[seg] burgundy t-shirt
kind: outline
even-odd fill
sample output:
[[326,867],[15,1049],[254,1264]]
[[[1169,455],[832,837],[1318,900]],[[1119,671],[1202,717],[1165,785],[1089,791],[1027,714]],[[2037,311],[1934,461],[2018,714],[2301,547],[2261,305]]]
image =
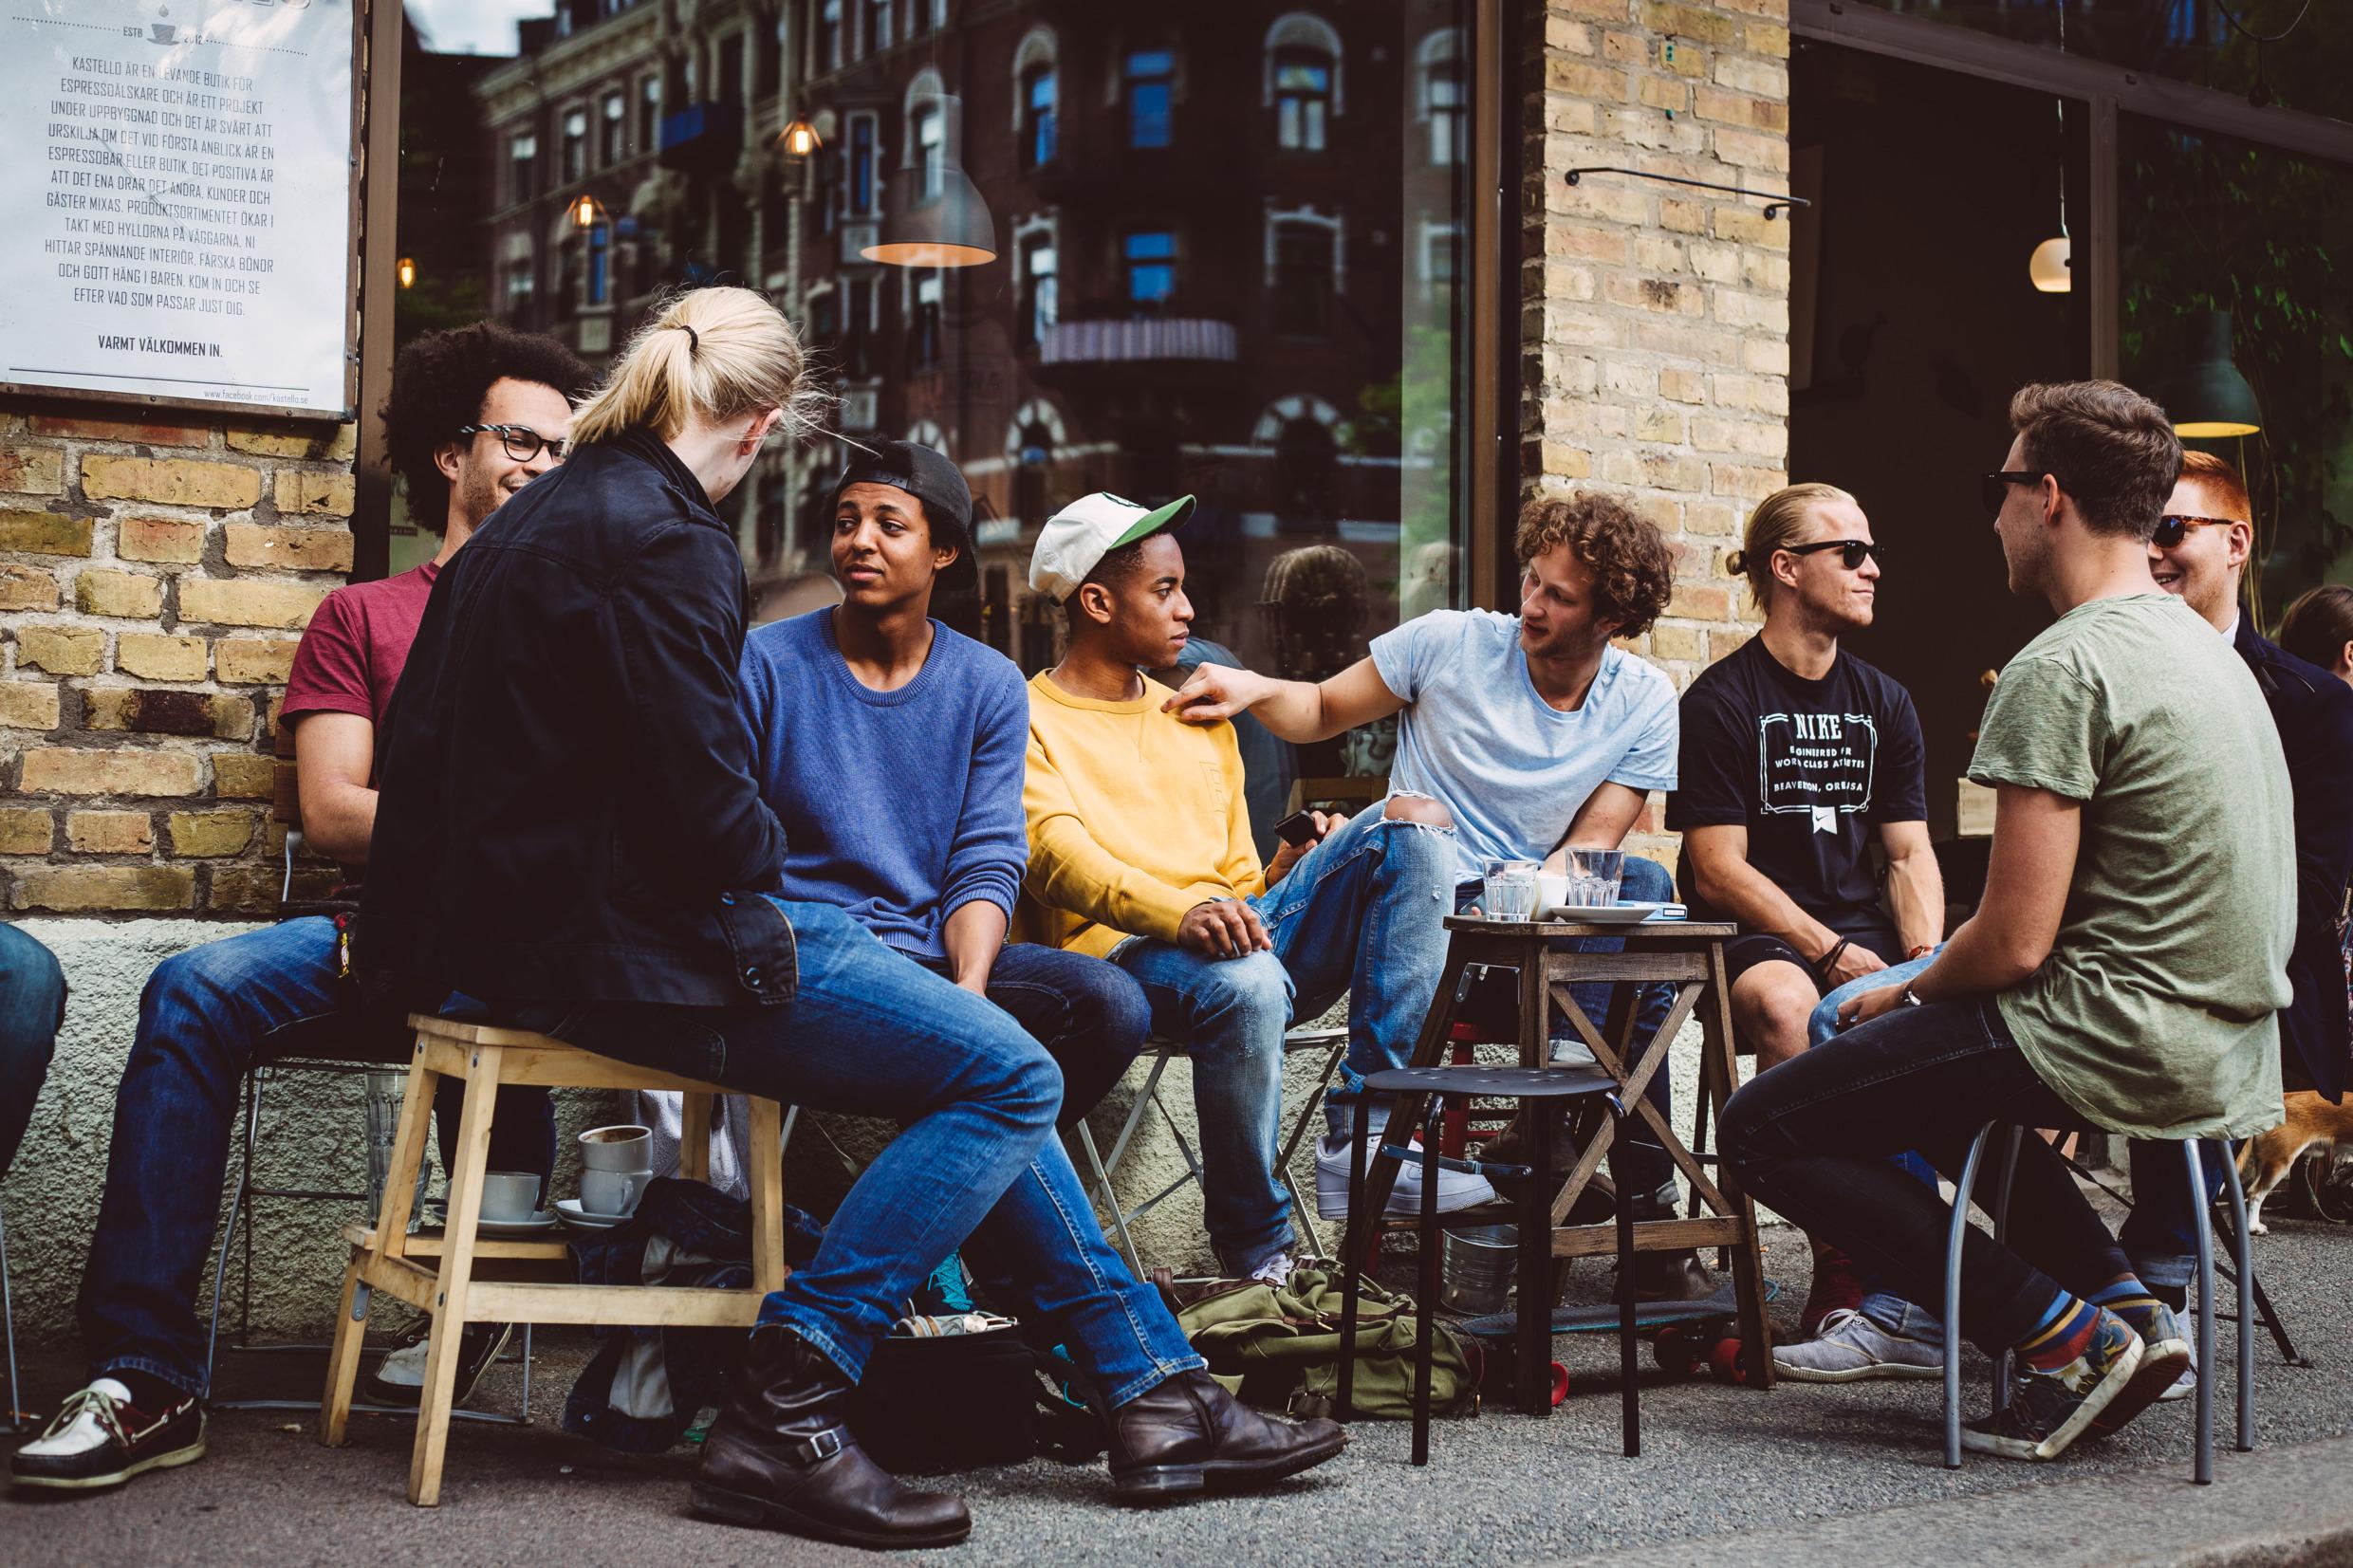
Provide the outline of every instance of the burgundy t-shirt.
[[301,639],[290,669],[283,712],[288,720],[315,711],[345,712],[364,717],[380,726],[426,607],[438,566],[429,562],[398,576],[338,588],[319,605]]

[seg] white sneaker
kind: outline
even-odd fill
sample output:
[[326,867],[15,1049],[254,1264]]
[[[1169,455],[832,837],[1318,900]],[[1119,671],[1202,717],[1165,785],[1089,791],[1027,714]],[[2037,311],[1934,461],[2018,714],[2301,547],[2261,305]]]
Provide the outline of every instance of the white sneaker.
[[1892,1333],[1858,1310],[1842,1308],[1826,1313],[1815,1338],[1775,1348],[1771,1356],[1777,1374],[1798,1381],[1836,1383],[1874,1378],[1936,1378],[1943,1371],[1943,1346]]
[[[1318,1213],[1321,1218],[1339,1221],[1346,1217],[1351,1159],[1347,1139],[1328,1135],[1319,1140],[1316,1156]],[[1498,1200],[1496,1192],[1483,1176],[1439,1168],[1436,1208],[1442,1214]],[[1386,1208],[1390,1215],[1410,1216],[1420,1213],[1422,1204],[1422,1166],[1401,1162]],[[1366,1134],[1368,1167],[1382,1134],[1377,1130]]]

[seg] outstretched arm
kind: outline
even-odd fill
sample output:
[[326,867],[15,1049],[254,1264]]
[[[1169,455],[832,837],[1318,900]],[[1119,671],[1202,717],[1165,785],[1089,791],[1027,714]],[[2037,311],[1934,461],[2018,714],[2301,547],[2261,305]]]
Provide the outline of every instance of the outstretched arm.
[[1207,725],[1226,720],[1249,710],[1275,736],[1297,745],[1322,741],[1401,710],[1406,701],[1387,685],[1369,656],[1322,683],[1279,680],[1245,671],[1205,662],[1163,707],[1187,722]]

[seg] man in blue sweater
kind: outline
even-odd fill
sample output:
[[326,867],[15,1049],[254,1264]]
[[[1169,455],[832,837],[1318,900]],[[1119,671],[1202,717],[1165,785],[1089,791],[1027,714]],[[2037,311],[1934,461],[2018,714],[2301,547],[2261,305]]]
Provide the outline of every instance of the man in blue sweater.
[[1019,670],[1001,655],[928,617],[936,580],[969,545],[970,493],[960,471],[938,452],[903,441],[856,453],[837,486],[831,556],[843,603],[755,629],[745,642],[739,686],[764,797],[785,828],[784,897],[837,905],[888,946],[1002,1007],[1054,1057],[1065,1079],[1060,1127],[1073,1126],[1122,1075],[1142,1045],[1151,1013],[1140,986],[1114,965],[1083,954],[1003,940],[1028,858],[1023,800],[1029,700]]

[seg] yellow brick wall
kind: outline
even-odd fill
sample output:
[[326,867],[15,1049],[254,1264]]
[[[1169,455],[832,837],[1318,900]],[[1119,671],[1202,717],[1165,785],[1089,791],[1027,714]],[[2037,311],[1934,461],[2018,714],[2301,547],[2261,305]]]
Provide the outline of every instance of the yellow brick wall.
[[[1611,165],[1777,194],[1788,186],[1788,0],[1548,0],[1541,19],[1541,75],[1529,117],[1524,199],[1522,471],[1529,490],[1597,486],[1627,494],[1666,534],[1676,556],[1677,587],[1667,614],[1649,634],[1627,643],[1683,684],[1751,636],[1757,617],[1747,594],[1723,567],[1752,503],[1786,482],[1789,223],[1764,219],[1761,200],[1612,175],[1589,175],[1572,188],[1562,175],[1568,168]],[[1653,831],[1630,846],[1672,860],[1674,844]]]
[[[352,569],[353,427],[209,418],[196,411],[141,414],[0,401],[0,913],[189,913],[250,917],[274,909],[280,883],[270,813],[274,721],[295,645],[315,606]],[[318,894],[333,873],[314,865],[298,876],[298,892]]]

